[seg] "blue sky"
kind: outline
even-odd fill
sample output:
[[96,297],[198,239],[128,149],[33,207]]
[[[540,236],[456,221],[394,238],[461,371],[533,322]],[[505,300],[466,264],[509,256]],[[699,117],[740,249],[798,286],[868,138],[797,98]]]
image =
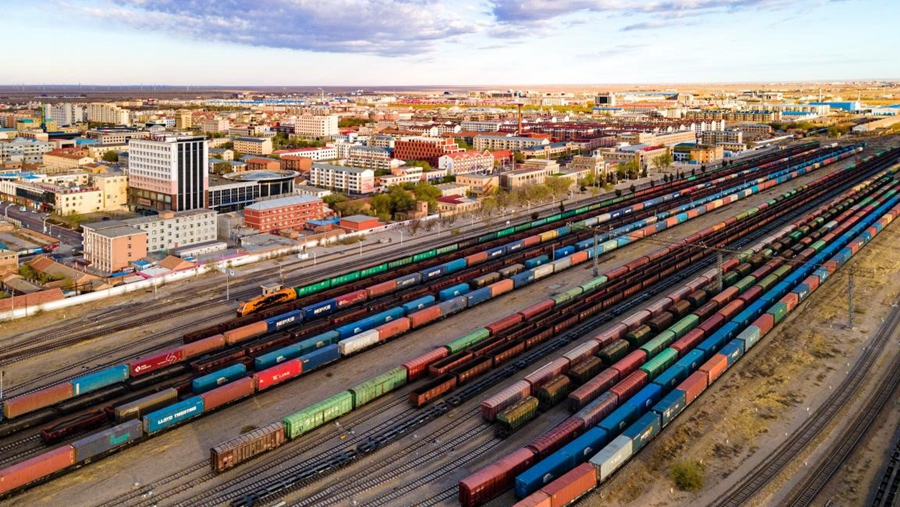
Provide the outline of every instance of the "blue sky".
[[900,0],[882,0],[366,0],[8,0],[3,3],[3,34],[8,46],[0,62],[0,84],[30,84],[321,85],[432,85],[681,83],[704,82],[776,82],[810,80],[844,80],[900,77],[900,29]]

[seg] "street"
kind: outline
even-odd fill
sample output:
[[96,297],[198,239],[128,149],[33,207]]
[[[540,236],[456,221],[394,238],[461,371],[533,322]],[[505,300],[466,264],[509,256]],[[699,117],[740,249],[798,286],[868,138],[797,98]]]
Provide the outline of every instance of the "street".
[[59,239],[61,244],[61,250],[63,245],[74,246],[81,246],[82,242],[82,234],[65,228],[53,225],[47,222],[47,231],[44,230],[44,220],[50,216],[50,213],[36,212],[27,209],[23,213],[20,209],[20,205],[3,201],[0,201],[0,208],[2,208],[3,216],[21,221],[24,226],[31,230],[45,233]]

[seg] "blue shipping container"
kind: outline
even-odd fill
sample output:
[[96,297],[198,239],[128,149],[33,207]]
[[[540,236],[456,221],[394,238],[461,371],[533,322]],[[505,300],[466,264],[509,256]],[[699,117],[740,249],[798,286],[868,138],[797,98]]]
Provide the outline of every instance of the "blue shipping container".
[[579,465],[587,461],[594,455],[598,453],[607,442],[608,439],[606,431],[598,427],[593,427],[580,436],[561,448],[557,453],[567,458],[566,464],[569,470],[573,469]]
[[446,266],[442,264],[443,265],[438,265],[419,272],[422,282],[426,281],[443,276],[445,272]]
[[405,275],[396,279],[396,288],[398,289],[408,287],[419,283],[421,279],[421,275],[418,273],[410,273],[412,274]]
[[192,391],[196,394],[201,394],[245,376],[247,372],[246,367],[242,364],[236,364],[222,369],[200,377],[196,378],[192,381]]
[[559,477],[569,471],[566,467],[567,457],[557,452],[552,454],[516,477],[515,488],[516,497],[521,499],[528,496]]
[[534,272],[531,270],[527,270],[511,277],[514,283],[514,288],[517,289],[534,281]]
[[112,384],[129,379],[129,370],[127,365],[118,365],[111,368],[90,374],[71,380],[74,396],[82,395]]
[[285,327],[298,324],[302,321],[303,311],[298,309],[266,319],[267,329],[270,332],[282,329]]
[[201,396],[196,396],[143,416],[144,433],[151,434],[176,425],[202,414],[204,410],[204,400]]
[[619,407],[599,423],[598,427],[607,431],[607,433],[613,435],[617,434],[623,430],[637,418],[638,408],[633,404],[627,402]]
[[301,348],[299,344],[294,344],[256,357],[254,361],[254,369],[257,371],[264,370],[281,363],[298,357],[301,355]]
[[435,298],[431,295],[422,297],[401,305],[401,309],[402,309],[405,315],[415,312],[430,306],[435,302]]
[[462,283],[439,291],[439,299],[442,301],[446,301],[452,298],[462,295],[467,294],[470,290],[470,286],[466,283]]
[[636,393],[628,402],[640,408],[641,410],[650,408],[659,400],[662,394],[662,389],[659,385],[653,384],[649,384]]
[[651,409],[660,415],[662,427],[667,426],[676,416],[682,412],[686,405],[686,397],[684,391],[676,389],[671,392],[664,397]]
[[515,242],[507,244],[507,252],[511,253],[515,251],[519,250],[524,247],[524,240],[520,240]]
[[303,308],[303,316],[306,321],[310,320],[330,314],[337,308],[337,303],[335,299],[330,299],[304,307]]
[[623,432],[623,436],[625,436],[632,439],[632,452],[635,453],[643,447],[654,437],[661,431],[660,415],[652,411],[645,414],[641,417],[633,424]]
[[467,307],[471,307],[478,304],[488,300],[491,298],[491,287],[483,287],[485,288],[478,289],[467,294],[468,301],[467,303]]
[[304,373],[322,366],[340,358],[339,345],[333,344],[334,345],[329,345],[300,357],[299,359],[302,363],[302,370]]
[[453,272],[458,271],[467,267],[467,262],[464,257],[460,259],[456,259],[445,263],[445,273],[449,274]]
[[441,316],[445,317],[449,315],[465,309],[467,304],[467,298],[464,296],[459,296],[452,299],[442,302],[437,305],[441,310]]
[[524,263],[526,269],[530,269],[543,264],[549,260],[547,255],[544,255],[531,259],[526,260]]

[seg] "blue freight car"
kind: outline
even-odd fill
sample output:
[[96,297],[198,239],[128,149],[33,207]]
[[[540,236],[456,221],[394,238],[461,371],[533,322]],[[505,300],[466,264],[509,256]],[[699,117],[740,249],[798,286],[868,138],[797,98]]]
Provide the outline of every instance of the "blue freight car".
[[322,316],[329,315],[337,309],[337,301],[334,299],[330,299],[307,306],[302,308],[303,314],[303,319],[308,321]]
[[243,378],[248,373],[245,365],[239,363],[197,378],[192,381],[192,391],[196,394],[201,394],[238,379]]
[[430,306],[435,302],[435,298],[429,295],[414,300],[401,305],[401,307],[405,315],[408,315],[415,312]]
[[622,435],[632,439],[632,452],[636,452],[642,448],[654,437],[661,431],[660,415],[651,411],[643,415],[634,423],[625,430]]
[[302,372],[308,372],[340,358],[339,345],[333,344],[311,352],[300,357],[299,358],[302,364]]
[[568,461],[568,457],[557,452],[552,454],[539,462],[516,477],[515,486],[515,493],[517,497],[521,499],[530,495],[541,488],[564,474],[568,471],[566,465]]
[[488,300],[492,297],[491,288],[489,287],[484,287],[471,292],[466,295],[468,299],[467,307],[471,307],[478,304]]
[[421,279],[421,273],[412,273],[407,275],[402,276],[396,279],[396,289],[406,288],[420,283]]
[[679,414],[683,411],[686,406],[686,397],[685,392],[678,389],[675,389],[665,396],[651,409],[661,417],[661,425],[665,427]]
[[265,320],[267,327],[267,331],[270,332],[277,331],[289,326],[298,324],[302,321],[303,315],[303,310],[298,309],[266,319]]
[[73,395],[77,396],[82,395],[112,384],[129,379],[129,369],[127,365],[118,365],[111,368],[73,379],[71,382],[73,389]]
[[143,424],[144,432],[148,435],[172,427],[195,417],[202,415],[204,408],[204,401],[202,397],[198,396],[193,397],[161,409],[150,413],[143,417]]
[[517,289],[534,281],[534,271],[529,269],[510,277],[514,283],[514,288]]
[[445,265],[438,265],[418,272],[421,276],[421,281],[423,282],[437,278],[444,275],[446,270]]
[[447,274],[458,271],[467,267],[467,262],[465,258],[457,259],[448,262],[443,265],[445,269],[445,274]]
[[446,301],[455,297],[467,294],[470,290],[470,286],[466,283],[462,283],[447,288],[439,291],[439,297],[440,301]]
[[549,259],[547,255],[541,255],[541,256],[526,260],[524,263],[526,269],[530,269],[546,263]]
[[486,251],[487,257],[489,259],[495,258],[504,255],[506,252],[506,246],[499,246]]
[[606,430],[608,434],[612,435],[617,434],[623,430],[636,419],[638,412],[638,407],[628,401],[615,410],[598,424],[599,428]]
[[632,398],[627,402],[641,409],[642,410],[650,408],[661,398],[662,388],[656,384],[649,384],[632,396]]

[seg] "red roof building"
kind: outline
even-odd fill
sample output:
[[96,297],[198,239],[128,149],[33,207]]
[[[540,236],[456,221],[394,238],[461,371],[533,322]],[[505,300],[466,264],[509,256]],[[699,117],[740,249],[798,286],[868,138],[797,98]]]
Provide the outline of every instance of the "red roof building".
[[402,139],[395,141],[394,148],[394,158],[407,161],[416,160],[426,161],[433,167],[437,167],[439,163],[439,159],[442,155],[464,151],[454,141],[452,138],[442,138],[414,137],[412,138]]
[[315,220],[321,220],[332,215],[331,210],[325,205],[321,199],[304,195],[300,195],[258,202],[244,208],[245,225],[264,233],[269,233],[281,230],[302,230],[308,221]]

